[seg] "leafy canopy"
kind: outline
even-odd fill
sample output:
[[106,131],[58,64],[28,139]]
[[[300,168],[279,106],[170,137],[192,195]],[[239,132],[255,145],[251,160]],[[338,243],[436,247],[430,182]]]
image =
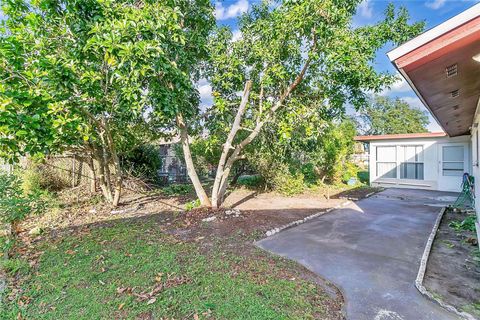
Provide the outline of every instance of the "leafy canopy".
[[369,103],[367,107],[360,113],[360,123],[363,133],[371,135],[390,134],[415,133],[427,132],[427,126],[429,122],[428,116],[426,112],[410,106],[407,102],[399,98],[394,99],[382,96],[375,96]]
[[212,6],[208,0],[117,1],[109,0],[49,0],[23,1],[2,1],[2,10],[6,18],[2,23],[0,34],[0,156],[14,158],[24,154],[58,152],[70,147],[99,142],[99,127],[108,124],[119,150],[126,150],[148,137],[157,134],[172,124],[173,117],[180,110],[188,116],[197,112],[198,94],[194,86],[197,67],[205,53],[207,36],[213,23]]

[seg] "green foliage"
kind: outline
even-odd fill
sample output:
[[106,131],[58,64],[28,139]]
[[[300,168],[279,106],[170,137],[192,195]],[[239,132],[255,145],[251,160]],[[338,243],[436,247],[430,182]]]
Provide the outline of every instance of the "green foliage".
[[358,177],[359,167],[354,164],[350,162],[346,162],[343,167],[342,179],[342,182],[346,183],[352,178],[356,178]]
[[[354,143],[353,138],[356,134],[356,130],[352,121],[348,120],[337,125],[332,124],[325,130],[325,134],[321,136],[319,143],[319,148],[315,150],[316,160],[323,176],[328,180],[332,182],[338,182],[342,180],[343,174],[349,170],[350,163],[348,161],[350,156],[354,150]],[[351,176],[357,176],[355,174]]]
[[[147,219],[140,223],[124,222],[114,224],[106,228],[96,228],[81,236],[67,236],[58,242],[43,241],[35,244],[35,249],[44,252],[38,264],[27,277],[22,278],[17,299],[5,300],[1,312],[3,319],[17,319],[19,314],[24,319],[34,319],[40,316],[44,319],[79,319],[79,314],[86,319],[108,319],[126,316],[136,319],[150,313],[158,318],[184,319],[205,313],[215,319],[287,319],[326,318],[325,305],[332,302],[319,286],[298,277],[294,279],[286,278],[285,274],[292,274],[290,263],[282,259],[271,260],[270,256],[257,251],[250,255],[237,255],[216,245],[214,250],[206,252],[207,248],[195,242],[179,241],[162,233],[158,225]],[[126,290],[122,293],[117,292],[119,288],[134,288],[134,293],[149,292],[156,286],[168,283],[156,295],[156,300],[150,303],[140,301]],[[19,301],[22,296],[33,297],[28,305]],[[174,279],[186,279],[185,284]],[[6,292],[16,297],[13,291]],[[63,300],[58,304],[58,296]]]
[[10,224],[14,226],[30,214],[41,210],[42,204],[40,203],[38,194],[24,194],[22,191],[22,183],[18,176],[0,173],[0,222]]
[[310,162],[303,164],[301,168],[301,172],[303,175],[306,183],[310,185],[314,185],[318,183],[319,176],[318,172],[318,168],[316,167],[314,163]]
[[264,185],[265,182],[262,176],[258,175],[246,175],[238,178],[237,183],[237,185],[246,187],[250,189],[257,189]]
[[462,230],[466,230],[470,231],[475,232],[476,228],[475,230],[476,215],[468,215],[464,220],[460,221],[454,221],[450,222],[449,226],[455,230],[459,231]]
[[302,193],[305,189],[304,177],[302,173],[292,173],[286,170],[277,173],[274,178],[272,182],[275,190],[281,194],[288,196],[291,196]]
[[0,85],[0,156],[15,160],[21,155],[56,153],[75,147],[87,150],[102,145],[113,154],[113,147],[120,152],[129,150],[144,141],[151,141],[173,126],[177,112],[183,112],[186,118],[197,114],[199,97],[195,85],[200,65],[206,55],[207,37],[214,22],[212,5],[209,0],[144,1],[140,2],[108,0],[95,0],[83,2],[67,0],[21,1],[2,1],[3,18],[0,23],[0,78],[5,80]]
[[166,195],[167,196],[174,196],[185,195],[190,194],[193,190],[193,186],[189,184],[173,184],[169,186],[162,189],[162,193]]
[[394,99],[382,96],[375,96],[369,103],[367,107],[361,112],[360,119],[359,118],[363,133],[371,135],[390,134],[412,133],[427,132],[427,126],[429,122],[428,116],[426,112],[412,107],[406,102],[399,98]]
[[369,182],[369,172],[367,171],[359,171],[358,170],[357,177],[361,183],[366,184],[370,183]]
[[160,156],[160,150],[159,146],[151,144],[143,144],[128,152],[124,152],[119,155],[121,164],[124,171],[138,178],[155,183],[158,183],[158,172],[162,166],[162,160]]
[[185,207],[185,211],[191,211],[192,209],[197,208],[201,206],[201,203],[199,199],[195,199],[197,200],[193,200],[187,203],[186,203]]

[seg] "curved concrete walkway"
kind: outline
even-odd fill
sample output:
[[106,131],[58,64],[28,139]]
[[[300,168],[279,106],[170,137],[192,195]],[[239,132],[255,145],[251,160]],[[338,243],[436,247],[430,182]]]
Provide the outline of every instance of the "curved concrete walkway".
[[424,247],[441,207],[454,201],[456,195],[452,193],[406,189],[388,189],[372,197],[359,201],[345,208],[339,209],[314,219],[312,221],[262,240],[256,244],[261,248],[297,261],[337,285],[343,292],[346,302],[347,319],[374,320],[392,319],[397,320],[429,320],[458,319],[456,315],[450,313],[426,298],[418,292],[414,285]]

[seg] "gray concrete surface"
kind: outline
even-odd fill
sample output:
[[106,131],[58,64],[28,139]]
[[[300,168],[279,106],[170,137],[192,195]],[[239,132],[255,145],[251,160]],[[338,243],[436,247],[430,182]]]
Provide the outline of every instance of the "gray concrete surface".
[[424,247],[441,207],[454,201],[457,194],[432,191],[405,189],[388,189],[378,194],[359,201],[345,208],[339,209],[314,219],[310,222],[282,232],[257,242],[258,246],[273,253],[293,259],[337,285],[343,292],[346,302],[347,319],[372,320],[424,320],[458,319],[456,315],[450,313],[419,293],[414,285]]

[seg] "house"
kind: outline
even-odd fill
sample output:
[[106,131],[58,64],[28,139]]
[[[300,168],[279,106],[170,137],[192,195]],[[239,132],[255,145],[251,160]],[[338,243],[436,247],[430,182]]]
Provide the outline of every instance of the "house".
[[[474,175],[476,196],[480,196],[480,169],[479,165],[480,153],[479,129],[480,117],[479,111],[480,81],[480,4],[476,4],[465,11],[392,50],[387,53],[389,59],[409,84],[445,132],[445,137],[438,133],[397,136],[385,136],[362,138],[371,143],[370,154],[371,182],[375,184],[443,190],[460,190],[460,176],[464,171]],[[477,221],[480,216],[480,206],[477,205]],[[477,232],[480,228],[477,222]]]
[[369,142],[370,156],[369,166],[370,182],[372,186],[415,188],[446,191],[459,191],[461,186],[463,173],[472,173],[470,145],[470,135],[465,135],[454,137],[449,137],[443,131],[433,133],[402,134],[361,136],[354,138],[362,142]]

